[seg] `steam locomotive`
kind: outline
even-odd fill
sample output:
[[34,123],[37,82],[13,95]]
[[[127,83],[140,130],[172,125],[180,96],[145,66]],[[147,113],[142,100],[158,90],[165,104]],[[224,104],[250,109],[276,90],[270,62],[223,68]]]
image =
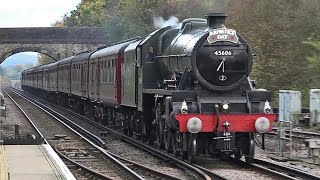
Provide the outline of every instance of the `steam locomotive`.
[[267,90],[255,88],[255,83],[249,77],[253,61],[253,56],[250,48],[246,41],[234,30],[225,27],[226,14],[222,13],[210,13],[203,19],[194,18],[183,20],[181,28],[167,27],[155,31],[144,38],[134,38],[92,51],[81,53],[54,63],[29,69],[22,72],[22,88],[27,91],[31,91],[43,94],[60,105],[67,106],[83,114],[92,114],[96,120],[106,125],[113,124],[121,125],[124,133],[141,139],[160,148],[193,162],[200,156],[204,154],[214,154],[233,155],[238,159],[245,155],[246,162],[252,162],[254,154],[254,133],[258,132],[263,133],[270,131],[276,118],[270,105],[271,99],[271,93]]

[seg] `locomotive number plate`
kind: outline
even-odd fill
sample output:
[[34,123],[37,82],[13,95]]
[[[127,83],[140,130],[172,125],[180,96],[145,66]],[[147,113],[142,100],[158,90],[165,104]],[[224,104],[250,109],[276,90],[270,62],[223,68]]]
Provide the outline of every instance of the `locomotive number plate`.
[[233,54],[233,52],[229,50],[222,51],[220,50],[216,50],[218,51],[214,51],[214,55],[219,56],[232,56]]

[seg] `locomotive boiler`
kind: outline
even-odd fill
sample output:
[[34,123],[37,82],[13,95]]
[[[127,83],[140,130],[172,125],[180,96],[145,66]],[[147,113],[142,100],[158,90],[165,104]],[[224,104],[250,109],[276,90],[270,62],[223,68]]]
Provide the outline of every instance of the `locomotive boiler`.
[[[271,93],[267,90],[255,88],[255,83],[249,77],[253,62],[253,56],[250,48],[246,41],[233,29],[225,27],[226,14],[222,13],[207,14],[206,19],[192,18],[184,20],[179,28],[173,27],[167,27],[159,29],[144,38],[135,38],[89,52],[85,52],[72,57],[67,58],[56,63],[24,71],[22,75],[22,87],[26,90],[32,90],[36,89],[45,93],[62,105],[71,107],[77,111],[86,114],[91,114],[104,125],[115,124],[121,125],[124,133],[141,139],[160,148],[193,162],[201,155],[213,154],[232,155],[238,159],[245,155],[246,161],[252,162],[254,154],[254,133],[258,132],[263,133],[270,131],[276,118],[270,105],[271,99]],[[44,78],[39,84],[39,72],[43,73]],[[53,85],[54,83],[54,88],[45,88]],[[30,84],[37,84],[37,86],[30,86]]]

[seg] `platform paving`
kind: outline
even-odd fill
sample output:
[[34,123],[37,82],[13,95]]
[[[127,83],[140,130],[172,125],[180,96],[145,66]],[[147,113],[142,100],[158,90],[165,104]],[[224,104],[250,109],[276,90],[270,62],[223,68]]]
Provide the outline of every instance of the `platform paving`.
[[[57,156],[52,149],[48,148],[48,145],[6,145],[4,148],[6,160],[0,159],[2,165],[2,161],[7,161],[7,171],[9,175],[9,179],[12,180],[56,180],[71,179],[75,179],[73,176],[60,159],[58,158],[61,161],[57,161]],[[6,179],[2,179],[2,175],[0,180],[8,180]],[[0,158],[2,157],[0,153]]]
[[0,180],[8,180],[8,170],[6,157],[4,145],[0,145]]

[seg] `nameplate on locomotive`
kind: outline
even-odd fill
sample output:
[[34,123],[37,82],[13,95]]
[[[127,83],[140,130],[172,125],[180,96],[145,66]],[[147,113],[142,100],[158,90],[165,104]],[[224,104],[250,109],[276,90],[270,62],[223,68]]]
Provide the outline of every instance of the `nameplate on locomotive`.
[[207,39],[210,44],[221,41],[229,41],[227,42],[237,43],[239,38],[237,37],[236,30],[225,28],[218,28],[220,29],[216,29],[210,30],[209,35]]

